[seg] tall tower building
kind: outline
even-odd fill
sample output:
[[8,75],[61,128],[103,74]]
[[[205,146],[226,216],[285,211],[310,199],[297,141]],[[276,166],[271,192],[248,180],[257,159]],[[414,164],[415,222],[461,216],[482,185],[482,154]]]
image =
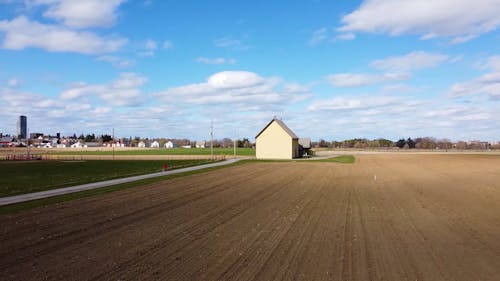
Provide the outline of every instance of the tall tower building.
[[27,117],[23,115],[21,115],[18,120],[17,123],[17,134],[18,138],[22,139],[26,139],[27,137]]

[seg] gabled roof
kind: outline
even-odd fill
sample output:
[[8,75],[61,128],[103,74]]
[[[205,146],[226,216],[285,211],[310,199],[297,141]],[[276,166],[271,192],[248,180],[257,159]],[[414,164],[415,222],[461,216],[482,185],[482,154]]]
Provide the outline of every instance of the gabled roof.
[[259,138],[257,137],[263,132],[274,122],[276,122],[289,136],[293,139],[298,139],[297,135],[289,128],[288,128],[284,122],[276,118],[273,118],[256,136],[255,138]]

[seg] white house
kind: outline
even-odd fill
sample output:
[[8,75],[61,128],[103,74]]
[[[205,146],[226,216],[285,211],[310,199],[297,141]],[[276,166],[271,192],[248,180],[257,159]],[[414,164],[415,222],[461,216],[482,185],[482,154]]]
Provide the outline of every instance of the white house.
[[43,143],[41,147],[42,148],[52,148],[53,146],[52,147],[51,143]]
[[144,142],[142,141],[140,141],[137,146],[140,148],[145,148],[146,146]]
[[170,149],[175,147],[174,143],[170,141],[167,141],[164,145],[165,148]]
[[153,148],[159,148],[160,146],[158,141],[154,141],[152,142],[150,147]]
[[274,118],[262,129],[256,137],[256,157],[259,159],[291,159],[299,157],[299,149],[298,138],[293,131],[286,126],[281,120]]
[[13,138],[11,137],[4,137],[0,138],[0,147],[6,147],[10,146],[13,140]]
[[73,144],[69,147],[74,148],[82,148],[84,147],[81,142],[77,142]]
[[119,143],[121,142],[117,141],[113,143],[112,142],[111,147],[116,147],[118,148],[125,147],[125,144],[123,143]]
[[196,141],[195,146],[197,148],[205,148],[206,146],[206,142],[204,141]]

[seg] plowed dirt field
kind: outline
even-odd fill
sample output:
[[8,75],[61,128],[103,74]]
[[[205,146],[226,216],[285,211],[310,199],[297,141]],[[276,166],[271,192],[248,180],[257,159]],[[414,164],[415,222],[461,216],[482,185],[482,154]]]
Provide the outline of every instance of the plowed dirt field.
[[500,157],[483,155],[358,155],[355,164],[344,164],[315,162],[275,163],[270,162],[247,164],[93,197],[73,201],[0,217],[0,280],[328,280],[500,280]]

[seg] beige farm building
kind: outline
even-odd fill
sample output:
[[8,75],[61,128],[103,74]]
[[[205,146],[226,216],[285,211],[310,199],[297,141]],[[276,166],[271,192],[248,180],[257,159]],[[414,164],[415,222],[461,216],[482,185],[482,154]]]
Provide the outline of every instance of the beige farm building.
[[299,149],[298,138],[293,131],[292,131],[280,120],[275,118],[264,127],[264,128],[256,137],[256,157],[259,159],[291,159],[299,157]]

